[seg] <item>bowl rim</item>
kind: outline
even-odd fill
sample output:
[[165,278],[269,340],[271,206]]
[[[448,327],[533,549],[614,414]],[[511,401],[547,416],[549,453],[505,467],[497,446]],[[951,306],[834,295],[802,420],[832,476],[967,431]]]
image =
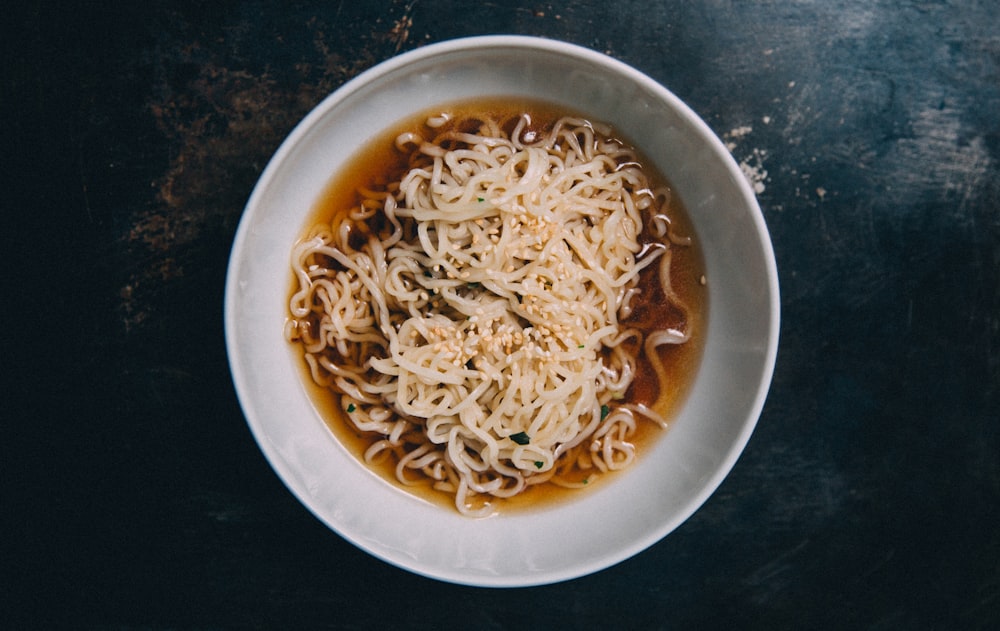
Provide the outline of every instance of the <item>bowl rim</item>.
[[[777,356],[780,327],[780,302],[777,267],[767,226],[755,194],[727,148],[702,118],[678,97],[660,83],[633,67],[610,56],[576,44],[544,37],[517,35],[483,35],[440,41],[398,55],[381,62],[350,79],[323,99],[292,129],[272,156],[258,179],[241,215],[230,254],[224,292],[224,319],[225,339],[232,380],[246,421],[261,451],[286,488],[318,519],[342,538],[368,553],[392,565],[423,576],[457,584],[492,587],[515,587],[548,584],[576,578],[611,567],[641,552],[666,536],[693,515],[710,497],[729,474],[744,450],[760,418],[772,380]],[[437,56],[469,50],[481,51],[488,48],[542,50],[600,66],[637,84],[663,102],[669,103],[723,161],[747,206],[749,218],[755,226],[766,272],[769,292],[767,345],[764,350],[760,379],[740,431],[729,444],[729,448],[713,472],[675,517],[649,529],[647,536],[622,547],[618,554],[588,566],[516,577],[470,577],[464,573],[446,568],[429,569],[407,559],[379,550],[340,528],[315,509],[306,498],[289,483],[283,470],[271,452],[261,428],[255,420],[248,394],[250,388],[240,364],[240,350],[237,338],[237,271],[240,265],[239,255],[250,231],[250,218],[286,158],[327,112],[369,84],[406,66]]]

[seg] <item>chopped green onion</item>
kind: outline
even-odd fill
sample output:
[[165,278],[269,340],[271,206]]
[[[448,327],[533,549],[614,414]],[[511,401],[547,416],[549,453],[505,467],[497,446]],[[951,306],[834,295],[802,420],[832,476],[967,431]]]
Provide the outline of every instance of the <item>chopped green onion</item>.
[[534,465],[535,465],[537,469],[541,469],[544,465],[544,462],[542,461],[534,461]]
[[530,441],[530,437],[524,432],[519,432],[511,435],[510,438],[511,440],[520,445],[527,445]]
[[601,420],[603,420],[609,415],[610,411],[610,409],[608,405],[602,405],[601,408]]
[[356,409],[355,405],[352,403],[350,403],[347,407],[347,412],[349,413],[353,413]]
[[585,348],[585,344],[580,344],[579,343],[578,348],[582,349]]
[[482,197],[477,197],[477,201],[480,202],[482,202],[486,200]]

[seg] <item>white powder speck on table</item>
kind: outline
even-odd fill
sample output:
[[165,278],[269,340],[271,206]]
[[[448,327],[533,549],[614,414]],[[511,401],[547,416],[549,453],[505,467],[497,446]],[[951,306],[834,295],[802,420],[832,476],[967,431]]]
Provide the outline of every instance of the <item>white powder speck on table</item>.
[[[762,193],[766,190],[765,182],[768,177],[768,173],[764,166],[764,161],[767,156],[767,151],[754,147],[749,154],[739,161],[739,167],[756,194]],[[754,129],[750,126],[744,125],[733,129],[722,135],[728,151],[735,153],[741,141],[751,134]],[[769,124],[771,119],[768,115],[762,119],[765,124]]]
[[764,183],[768,176],[768,172],[763,165],[764,158],[767,156],[766,151],[760,149],[754,148],[750,156],[739,162],[740,169],[749,182],[755,193],[759,194],[763,192],[766,188]]

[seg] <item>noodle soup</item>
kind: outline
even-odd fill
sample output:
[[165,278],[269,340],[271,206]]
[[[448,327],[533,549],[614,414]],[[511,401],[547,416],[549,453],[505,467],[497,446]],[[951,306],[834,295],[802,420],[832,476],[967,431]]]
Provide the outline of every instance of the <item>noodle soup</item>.
[[303,376],[317,409],[343,445],[385,479],[430,500],[474,516],[567,499],[628,467],[667,427],[689,386],[700,356],[706,310],[700,249],[680,201],[645,159],[598,122],[543,103],[513,99],[469,102],[439,107],[396,125],[363,149],[331,180],[293,251],[293,278],[285,336],[303,353]]

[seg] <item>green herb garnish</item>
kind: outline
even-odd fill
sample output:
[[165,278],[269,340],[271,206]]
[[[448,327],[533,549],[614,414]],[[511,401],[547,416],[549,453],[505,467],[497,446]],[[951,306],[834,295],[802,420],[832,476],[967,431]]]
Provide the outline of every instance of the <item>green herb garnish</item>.
[[483,202],[486,200],[482,197],[477,197],[477,201],[479,202]]
[[347,407],[346,409],[348,413],[352,413],[356,410],[356,406],[352,403],[350,403]]
[[601,420],[603,420],[609,415],[610,411],[610,409],[608,405],[602,405],[601,408]]
[[581,349],[585,348],[585,344],[580,344],[579,343],[578,348]]
[[526,445],[530,443],[530,437],[524,432],[519,432],[514,434],[510,435],[510,439],[516,443],[520,445]]
[[534,461],[534,465],[535,465],[537,469],[541,469],[544,465],[544,462],[542,461]]

